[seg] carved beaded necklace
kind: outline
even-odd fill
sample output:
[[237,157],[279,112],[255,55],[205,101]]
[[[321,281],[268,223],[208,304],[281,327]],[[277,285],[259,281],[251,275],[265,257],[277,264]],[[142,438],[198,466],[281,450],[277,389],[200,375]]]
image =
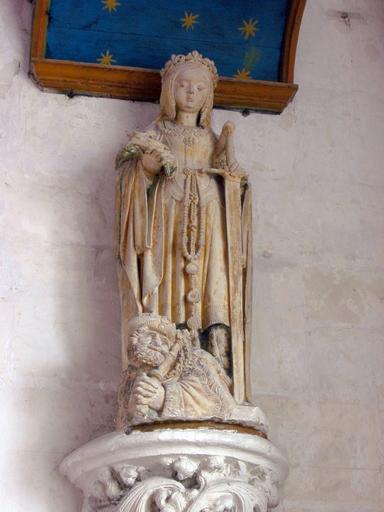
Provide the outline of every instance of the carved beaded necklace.
[[186,321],[188,329],[193,333],[196,344],[198,339],[197,330],[200,324],[199,318],[198,305],[201,300],[201,296],[198,285],[199,261],[205,242],[206,208],[199,195],[199,189],[197,181],[197,175],[202,172],[202,169],[192,169],[187,166],[187,148],[193,146],[199,136],[204,133],[200,128],[181,127],[178,128],[165,128],[164,135],[167,140],[167,134],[181,136],[184,149],[184,155],[183,172],[185,176],[183,203],[182,249],[182,253],[186,263],[184,269],[187,275],[189,288],[186,294],[185,299],[189,305],[190,313]]

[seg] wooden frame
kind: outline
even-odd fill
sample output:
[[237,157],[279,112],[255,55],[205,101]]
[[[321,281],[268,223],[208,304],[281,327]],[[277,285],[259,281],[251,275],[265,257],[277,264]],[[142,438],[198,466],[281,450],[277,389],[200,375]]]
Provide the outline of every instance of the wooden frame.
[[[50,0],[35,0],[31,52],[30,75],[41,89],[68,94],[72,96],[77,94],[146,101],[158,101],[161,85],[159,72],[154,70],[116,66],[107,66],[96,64],[46,59],[45,54],[47,26]],[[298,88],[293,82],[295,57],[300,26],[306,0],[292,0],[291,8],[285,30],[280,71],[280,82],[252,80],[238,80],[230,78],[221,78],[215,93],[215,107],[257,110],[275,113],[281,113],[295,95]]]

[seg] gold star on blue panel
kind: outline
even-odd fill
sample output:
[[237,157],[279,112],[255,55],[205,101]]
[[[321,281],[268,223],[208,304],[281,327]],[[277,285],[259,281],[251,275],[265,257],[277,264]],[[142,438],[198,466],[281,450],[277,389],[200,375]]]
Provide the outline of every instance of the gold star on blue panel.
[[247,40],[251,37],[255,37],[256,32],[260,30],[257,26],[258,22],[258,20],[253,20],[253,18],[251,18],[247,21],[243,20],[243,25],[237,29],[242,32],[242,33],[245,39],[246,40]]
[[185,12],[183,19],[182,17],[180,21],[182,21],[182,27],[186,29],[184,30],[194,29],[194,25],[199,22],[196,19],[200,16],[197,14],[189,13]]
[[108,10],[111,14],[112,11],[116,11],[117,9],[121,4],[116,0],[102,0],[103,6],[103,8]]
[[100,64],[105,65],[111,65],[116,62],[109,50],[108,49],[105,53],[101,53],[101,55],[97,60]]
[[242,70],[238,69],[236,74],[233,77],[239,80],[247,80],[251,79],[250,72],[250,71],[244,68]]

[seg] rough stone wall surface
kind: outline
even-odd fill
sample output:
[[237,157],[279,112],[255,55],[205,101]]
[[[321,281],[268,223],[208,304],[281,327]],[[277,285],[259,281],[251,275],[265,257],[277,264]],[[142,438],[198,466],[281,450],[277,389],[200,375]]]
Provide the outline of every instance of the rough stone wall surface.
[[[281,116],[215,111],[214,126],[218,131],[227,118],[237,123],[237,156],[252,177],[255,208],[254,340],[252,373],[254,400],[265,410],[272,424],[272,439],[286,452],[292,467],[281,512],[384,512],[384,171],[384,103],[382,91],[384,80],[384,3],[380,0],[308,0],[299,42],[295,77],[300,86],[296,99]],[[125,141],[127,132],[145,127],[158,112],[158,105],[41,93],[27,77],[32,5],[26,0],[2,0],[0,4],[0,259],[0,278],[1,512],[66,512],[80,510],[81,496],[56,471],[63,456],[90,439],[113,428],[116,384],[120,369],[119,303],[113,256],[113,156]]]

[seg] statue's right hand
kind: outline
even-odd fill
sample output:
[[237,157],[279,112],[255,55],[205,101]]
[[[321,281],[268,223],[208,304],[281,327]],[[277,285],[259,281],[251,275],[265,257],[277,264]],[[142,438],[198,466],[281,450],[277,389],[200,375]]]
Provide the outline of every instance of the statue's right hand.
[[156,410],[160,410],[164,402],[165,396],[165,391],[163,386],[160,381],[155,378],[150,377],[144,374],[136,378],[132,392],[136,402],[140,406],[148,406]]
[[149,152],[149,151],[145,152],[142,156],[142,164],[146,172],[152,175],[154,175],[159,173],[163,165],[160,153],[156,150],[154,150]]

